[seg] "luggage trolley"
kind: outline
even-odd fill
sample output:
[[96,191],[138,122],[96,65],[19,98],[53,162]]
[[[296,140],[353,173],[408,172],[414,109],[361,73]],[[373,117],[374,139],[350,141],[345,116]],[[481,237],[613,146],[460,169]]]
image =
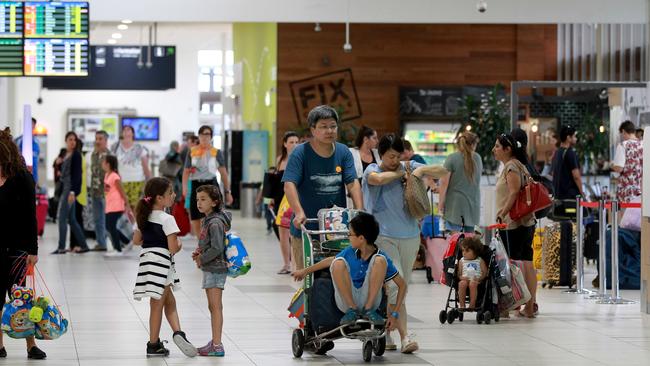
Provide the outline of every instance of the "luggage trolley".
[[[362,351],[364,361],[369,362],[373,353],[377,356],[383,355],[386,346],[385,331],[383,326],[378,327],[366,320],[359,319],[355,323],[343,326],[339,325],[339,320],[343,315],[336,306],[334,298],[334,291],[329,269],[307,275],[303,280],[304,302],[304,329],[294,329],[292,337],[292,350],[294,357],[298,358],[302,356],[304,349],[312,350],[317,354],[322,355],[335,347],[333,341],[343,338],[360,340],[363,344]],[[334,207],[330,209],[323,209],[318,212],[318,218],[307,219],[306,223],[302,225],[303,257],[305,268],[326,258],[335,255],[350,245],[348,234],[348,224],[358,211]],[[324,306],[328,308],[327,324],[313,321],[319,316],[311,311],[317,306],[322,310]],[[311,300],[314,296],[312,293],[315,287],[320,295],[328,293],[328,303],[313,304]],[[385,319],[386,297],[382,293],[382,303],[378,310]],[[305,225],[319,223],[319,230],[306,229]]]

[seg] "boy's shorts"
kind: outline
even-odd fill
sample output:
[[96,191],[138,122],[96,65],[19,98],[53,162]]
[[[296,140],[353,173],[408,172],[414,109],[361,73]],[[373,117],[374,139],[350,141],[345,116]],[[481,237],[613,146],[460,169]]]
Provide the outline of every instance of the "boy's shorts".
[[[352,292],[352,296],[358,310],[359,309],[363,309],[369,296],[370,277],[376,256],[376,253],[370,260],[364,281],[362,287],[356,288],[353,283],[351,287]],[[333,281],[335,296],[335,301],[339,310],[344,313],[347,311],[349,307],[340,293],[335,281]],[[382,296],[378,293],[370,310],[377,310],[381,303]],[[349,265],[345,259],[341,257],[337,257],[331,262],[330,271],[332,271],[332,266],[338,261],[344,261],[349,274],[350,269]],[[381,285],[377,291],[381,292]]]
[[202,288],[205,289],[216,288],[224,290],[227,277],[227,273],[219,273],[207,272],[203,271],[203,281]]

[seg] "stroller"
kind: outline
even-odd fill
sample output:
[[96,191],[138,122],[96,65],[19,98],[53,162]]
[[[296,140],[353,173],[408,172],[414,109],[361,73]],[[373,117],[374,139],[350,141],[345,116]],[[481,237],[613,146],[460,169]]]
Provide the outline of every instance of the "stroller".
[[[499,270],[496,264],[496,257],[494,251],[488,246],[484,244],[482,252],[478,254],[486,264],[489,272],[487,277],[479,284],[477,294],[477,303],[474,309],[459,307],[460,302],[458,291],[458,265],[462,256],[461,243],[465,238],[464,234],[459,234],[457,241],[450,241],[450,247],[454,244],[455,248],[449,248],[452,254],[443,260],[444,274],[446,285],[450,287],[449,292],[444,309],[439,312],[439,321],[443,324],[447,321],[450,325],[457,319],[462,322],[464,319],[464,313],[472,312],[476,312],[476,320],[478,324],[484,323],[489,325],[493,319],[497,323],[500,319],[498,303],[498,297],[495,285],[499,282],[500,275]],[[493,230],[503,226],[498,223],[487,228]],[[467,294],[466,302],[469,302],[469,294]]]
[[[334,289],[329,268],[309,275],[303,281],[304,303],[304,309],[302,315],[304,321],[302,329],[294,329],[292,337],[292,351],[295,358],[301,357],[305,348],[312,350],[317,354],[322,355],[334,348],[334,341],[343,338],[360,340],[363,344],[362,351],[364,361],[369,362],[373,353],[377,356],[383,355],[386,346],[385,331],[383,326],[377,327],[366,320],[360,319],[351,325],[340,326],[339,321],[344,314],[337,308],[334,297]],[[333,207],[335,208],[319,210],[317,219],[307,219],[306,224],[319,224],[319,230],[309,230],[302,224],[304,264],[307,267],[326,258],[337,254],[350,245],[348,234],[348,224],[358,211]],[[382,301],[378,311],[386,319],[386,296],[382,292]]]

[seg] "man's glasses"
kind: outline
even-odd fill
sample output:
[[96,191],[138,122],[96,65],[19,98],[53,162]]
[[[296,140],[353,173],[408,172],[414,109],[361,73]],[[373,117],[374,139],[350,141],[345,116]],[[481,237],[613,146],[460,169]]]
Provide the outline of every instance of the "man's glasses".
[[338,126],[336,125],[332,125],[334,126],[318,126],[317,129],[323,131],[331,130],[333,131],[337,130]]

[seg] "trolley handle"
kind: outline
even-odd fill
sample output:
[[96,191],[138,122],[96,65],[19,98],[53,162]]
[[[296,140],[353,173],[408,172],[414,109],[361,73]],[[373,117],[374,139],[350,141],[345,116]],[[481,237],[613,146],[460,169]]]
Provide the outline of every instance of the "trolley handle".
[[502,230],[507,228],[507,224],[501,223],[498,223],[491,225],[487,227],[490,230],[496,230],[494,229]]

